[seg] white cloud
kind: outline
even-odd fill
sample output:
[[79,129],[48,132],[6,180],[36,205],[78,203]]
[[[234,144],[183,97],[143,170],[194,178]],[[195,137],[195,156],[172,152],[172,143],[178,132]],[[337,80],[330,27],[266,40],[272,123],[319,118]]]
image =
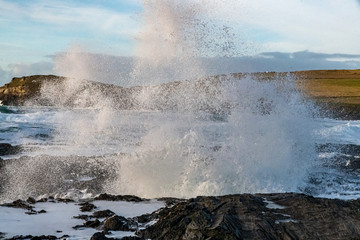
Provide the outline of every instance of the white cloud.
[[10,81],[13,77],[17,77],[33,75],[45,75],[54,74],[53,68],[53,64],[52,62],[42,61],[43,62],[30,63],[32,64],[24,63],[17,63],[9,64],[6,69],[2,69],[0,65],[0,86],[1,86],[6,83],[10,82]]
[[43,61],[45,62],[39,62],[28,64],[27,63],[23,63],[9,64],[8,69],[9,67],[9,72],[11,76],[16,77],[39,74],[42,75],[52,74],[53,72],[53,63]]
[[[295,46],[299,47],[304,46],[303,50],[308,49],[312,51],[325,52],[330,53],[334,52],[355,53],[360,53],[360,32],[358,24],[360,23],[360,10],[357,0],[342,1],[344,0],[275,0],[271,1],[265,0],[245,0],[241,1],[235,0],[230,0],[219,10],[219,17],[223,17],[237,26],[245,34],[252,38],[256,37],[252,31],[255,29],[255,35],[262,31],[266,33],[262,38],[257,40],[265,44],[263,50],[270,50],[274,51],[287,50],[290,48],[279,49],[283,43],[289,46]],[[297,48],[291,51],[302,50]]]
[[[66,28],[83,30],[84,28],[96,32],[126,35],[132,35],[137,26],[137,23],[133,17],[134,12],[122,12],[118,9],[108,9],[103,6],[93,6],[67,1],[60,1],[56,0],[51,2],[43,0],[37,1],[28,1],[21,4],[2,0],[0,0],[0,18],[4,21],[11,19],[16,21],[16,18],[22,19],[27,18],[32,21],[48,24],[52,24]],[[137,5],[136,1],[128,1],[130,4]]]
[[3,86],[4,84],[9,82],[10,80],[10,73],[9,71],[5,71],[5,70],[1,68],[1,65],[0,67],[0,86]]

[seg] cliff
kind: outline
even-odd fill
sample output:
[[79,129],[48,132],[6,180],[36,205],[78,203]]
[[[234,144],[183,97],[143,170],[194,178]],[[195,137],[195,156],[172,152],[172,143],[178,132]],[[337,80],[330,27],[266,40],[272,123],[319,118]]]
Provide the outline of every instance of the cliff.
[[42,85],[48,82],[61,82],[65,80],[65,78],[52,75],[33,75],[35,76],[16,77],[12,79],[10,83],[6,84],[0,88],[0,100],[3,105],[24,105],[26,101],[35,97],[39,95]]
[[[225,76],[216,76],[194,81],[174,82],[159,85],[123,88],[123,87],[84,80],[78,81],[51,75],[36,75],[18,78],[13,78],[11,82],[0,87],[0,102],[5,105],[32,105],[66,107],[99,107],[110,106],[117,109],[178,110],[202,110],[214,112],[228,111],[231,107],[231,103],[224,101],[220,85],[229,78]],[[321,117],[328,117],[346,119],[360,119],[360,70],[317,70],[315,71],[302,71],[286,73],[278,72],[250,73],[240,73],[232,74],[233,77],[240,79],[249,75],[260,81],[271,81],[293,78],[298,90],[307,98],[314,102],[319,108]]]

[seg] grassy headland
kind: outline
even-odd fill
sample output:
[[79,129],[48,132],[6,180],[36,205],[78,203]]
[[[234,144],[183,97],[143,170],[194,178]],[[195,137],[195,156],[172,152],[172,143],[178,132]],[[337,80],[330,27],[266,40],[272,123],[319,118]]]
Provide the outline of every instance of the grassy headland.
[[[231,74],[235,77],[240,79],[249,74],[260,81],[269,81],[285,79],[289,77],[293,78],[299,90],[308,98],[315,102],[324,111],[320,111],[324,117],[330,117],[346,119],[360,119],[360,69],[356,70],[323,70],[301,71],[287,73],[281,72],[241,73]],[[120,109],[133,109],[136,104],[136,99],[133,99],[133,95],[140,92],[145,88],[156,88],[161,89],[159,96],[153,96],[167,101],[154,101],[157,105],[151,107],[161,109],[172,109],[174,104],[171,99],[176,95],[180,95],[184,93],[183,89],[188,89],[192,82],[174,82],[163,84],[159,86],[152,86],[124,88],[117,86],[98,83],[89,81],[85,81],[80,88],[75,91],[63,101],[65,105],[72,106],[78,96],[90,91],[93,93],[88,95],[93,96],[104,91],[104,96],[111,96]],[[44,84],[59,85],[58,91],[60,95],[64,91],[60,90],[66,86],[65,78],[54,76],[38,76],[15,78],[9,83],[0,88],[0,99],[4,105],[22,105],[30,99],[38,99],[32,103],[43,105],[58,105],[45,98],[39,93]],[[222,81],[222,77],[218,76],[213,78],[193,82],[192,90],[195,87],[194,97],[208,96],[210,99],[212,94],[217,94],[206,88],[210,85],[217,85]],[[203,108],[209,108],[205,101]],[[87,102],[91,103],[92,98]],[[177,96],[182,98],[185,96]],[[159,103],[163,103],[160,107]]]
[[319,103],[324,103],[346,105],[360,105],[360,70],[318,70],[314,71],[310,71],[292,72],[296,77],[297,83],[300,89],[307,95]]

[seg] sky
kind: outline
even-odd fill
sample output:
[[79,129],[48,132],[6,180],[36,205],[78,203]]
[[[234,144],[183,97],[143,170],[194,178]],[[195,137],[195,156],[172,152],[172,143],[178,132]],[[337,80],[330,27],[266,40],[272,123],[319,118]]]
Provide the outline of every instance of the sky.
[[[338,68],[360,69],[360,0],[206,0],[185,0],[198,2],[213,7],[206,14],[216,22],[225,23],[239,36],[246,42],[243,53],[237,60],[239,71],[247,71],[281,71]],[[57,54],[65,52],[74,45],[80,45],[88,51],[97,55],[121,58],[134,55],[135,40],[141,28],[140,14],[144,11],[141,0],[84,0],[80,1],[70,0],[0,0],[0,84],[8,81],[15,76],[53,73],[53,59]]]

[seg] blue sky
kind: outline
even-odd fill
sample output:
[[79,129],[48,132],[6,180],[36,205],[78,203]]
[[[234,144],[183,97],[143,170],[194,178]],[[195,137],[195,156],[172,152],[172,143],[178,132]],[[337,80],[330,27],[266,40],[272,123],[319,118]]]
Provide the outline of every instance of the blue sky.
[[[141,0],[84,0],[80,1],[70,0],[0,0],[0,76],[0,80],[18,75],[42,74],[51,73],[53,56],[68,49],[72,45],[79,45],[83,46],[92,53],[117,56],[132,56],[134,47],[134,40],[140,28],[139,15],[143,10]],[[233,30],[244,38],[248,44],[246,54],[253,56],[269,57],[261,54],[265,52],[278,53],[287,53],[306,52],[323,54],[325,60],[344,62],[350,61],[355,68],[360,68],[360,30],[360,0],[354,0],[213,0],[192,0],[214,6],[208,17],[220,22],[226,22]],[[273,59],[278,54],[270,54]]]
[[132,41],[131,36],[138,26],[134,19],[135,14],[141,11],[141,7],[138,2],[134,1],[118,0],[87,1],[54,0],[50,1],[38,0],[0,0],[0,46],[1,50],[0,61],[0,66],[5,67],[9,64],[22,62],[27,63],[43,60],[48,56],[65,50],[71,44],[82,44],[97,52],[124,54],[131,54]]

